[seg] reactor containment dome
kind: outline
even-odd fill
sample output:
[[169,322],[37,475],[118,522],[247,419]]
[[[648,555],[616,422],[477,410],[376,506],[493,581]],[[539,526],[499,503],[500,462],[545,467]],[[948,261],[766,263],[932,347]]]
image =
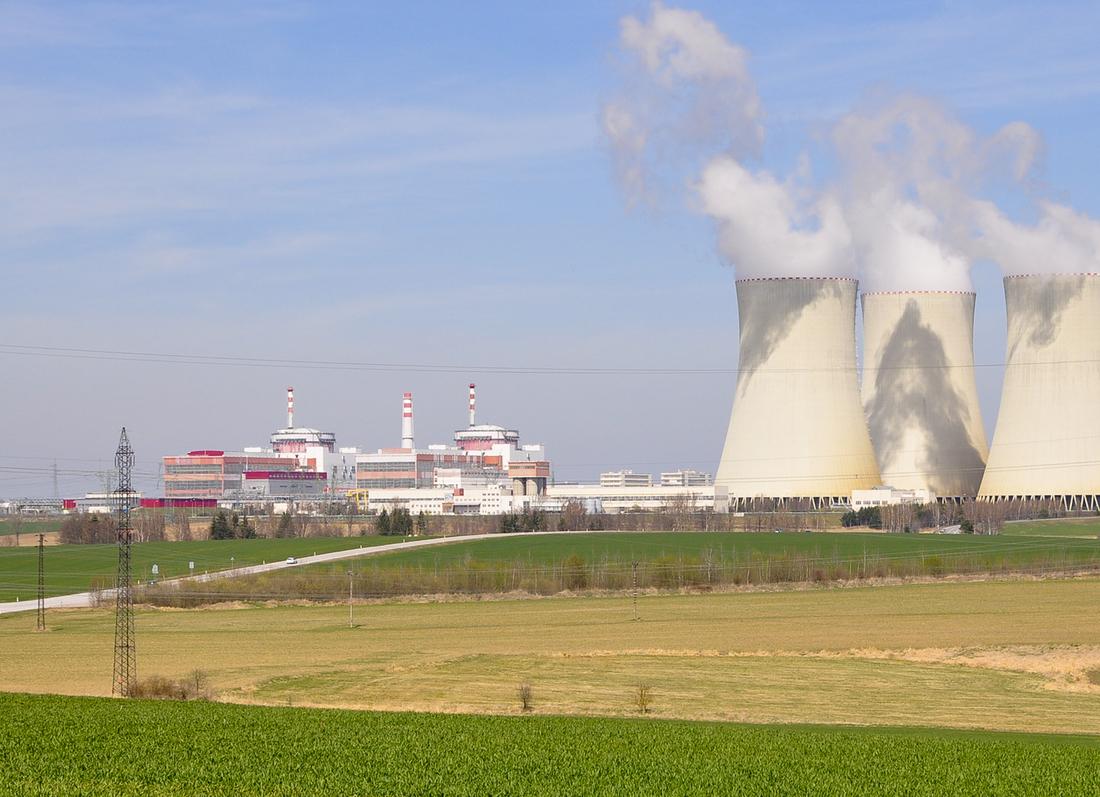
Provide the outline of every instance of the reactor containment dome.
[[729,427],[715,483],[726,487],[736,509],[766,504],[820,507],[849,502],[853,489],[868,489],[881,483],[860,399],[855,352],[855,309],[857,281],[846,278],[767,278],[736,281],[739,316],[739,369]]
[[978,498],[986,500],[1055,500],[1069,510],[1100,511],[1100,274],[1012,275],[1004,279],[1007,320],[1007,349],[1005,374],[997,425]]
[[871,437],[883,483],[899,489],[927,490],[942,499],[959,500],[977,495],[988,454],[975,377],[973,355],[974,292],[926,291],[868,292],[862,295],[865,355],[862,385],[863,401]]

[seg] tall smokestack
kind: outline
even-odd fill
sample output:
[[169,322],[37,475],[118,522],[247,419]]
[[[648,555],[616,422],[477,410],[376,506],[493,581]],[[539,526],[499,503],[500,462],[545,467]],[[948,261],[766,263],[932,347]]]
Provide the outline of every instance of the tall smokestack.
[[878,469],[860,402],[855,355],[856,280],[840,278],[774,278],[737,280],[740,333],[740,363],[726,443],[714,483],[726,487],[738,506],[752,505],[760,499],[829,508],[835,502],[848,502],[853,489],[871,488],[880,484]]
[[294,428],[294,389],[292,386],[287,388],[287,428]]
[[414,449],[413,409],[412,392],[404,392],[403,397],[402,422],[402,448],[409,449]]
[[472,427],[475,425],[476,391],[476,385],[473,383],[469,383],[469,426]]

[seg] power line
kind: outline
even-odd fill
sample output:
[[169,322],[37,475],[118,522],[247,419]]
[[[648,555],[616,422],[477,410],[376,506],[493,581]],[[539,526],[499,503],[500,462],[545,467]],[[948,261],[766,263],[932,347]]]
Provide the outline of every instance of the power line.
[[909,364],[876,368],[872,366],[819,366],[803,368],[742,368],[618,367],[542,366],[407,362],[383,362],[269,358],[241,355],[216,355],[32,345],[0,343],[0,353],[16,356],[115,361],[178,365],[382,372],[407,373],[464,373],[536,375],[736,375],[743,371],[750,374],[881,371],[941,370],[1096,364],[1100,359],[1093,358],[1068,360],[1006,363],[1002,362],[951,364]]

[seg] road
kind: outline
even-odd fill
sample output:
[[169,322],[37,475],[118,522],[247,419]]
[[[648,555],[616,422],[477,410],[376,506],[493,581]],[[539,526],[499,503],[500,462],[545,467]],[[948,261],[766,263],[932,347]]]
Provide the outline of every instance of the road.
[[[434,538],[350,549],[297,558],[293,565],[284,560],[185,577],[163,582],[182,581],[205,581],[249,575],[305,565],[336,561],[431,546],[502,537],[499,533],[482,534]],[[92,606],[96,596],[91,591],[51,597],[45,600],[46,608],[86,608]],[[0,604],[0,614],[8,614],[25,611],[34,611],[37,607],[37,600],[23,600]],[[535,536],[551,534],[566,534],[572,532],[550,531],[513,533],[507,536]],[[114,601],[114,589],[98,592],[98,600],[105,602]]]

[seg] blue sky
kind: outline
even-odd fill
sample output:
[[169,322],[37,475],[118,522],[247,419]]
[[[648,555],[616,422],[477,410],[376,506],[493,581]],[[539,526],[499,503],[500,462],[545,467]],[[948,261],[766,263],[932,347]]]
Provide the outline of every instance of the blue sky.
[[[675,202],[631,210],[618,189],[598,113],[621,77],[615,43],[622,15],[646,13],[645,3],[35,3],[0,3],[0,246],[4,279],[0,341],[11,344],[255,357],[530,367],[731,369],[737,366],[733,270],[721,262],[710,224]],[[195,448],[258,445],[283,418],[283,387],[295,384],[300,421],[335,431],[341,444],[369,448],[397,444],[401,390],[415,391],[419,443],[443,440],[464,421],[465,383],[478,381],[482,419],[509,425],[549,447],[559,479],[588,478],[611,466],[653,471],[683,465],[713,470],[722,445],[732,392],[733,373],[691,375],[406,373],[135,363],[18,355],[0,352],[4,378],[0,494],[50,493],[50,477],[11,468],[59,466],[66,496],[97,486],[83,471],[111,458],[120,425],[129,426],[142,473],[152,473],[160,455]],[[761,165],[784,171],[868,91],[916,91],[937,98],[981,132],[1021,119],[1038,128],[1046,141],[1041,177],[1049,195],[1100,216],[1096,130],[1100,112],[1100,7],[1096,3],[691,3],[748,51],[769,127]],[[1003,361],[1003,301],[996,267],[977,264],[979,363]],[[979,376],[987,429],[995,423],[1000,369],[981,368]]]

